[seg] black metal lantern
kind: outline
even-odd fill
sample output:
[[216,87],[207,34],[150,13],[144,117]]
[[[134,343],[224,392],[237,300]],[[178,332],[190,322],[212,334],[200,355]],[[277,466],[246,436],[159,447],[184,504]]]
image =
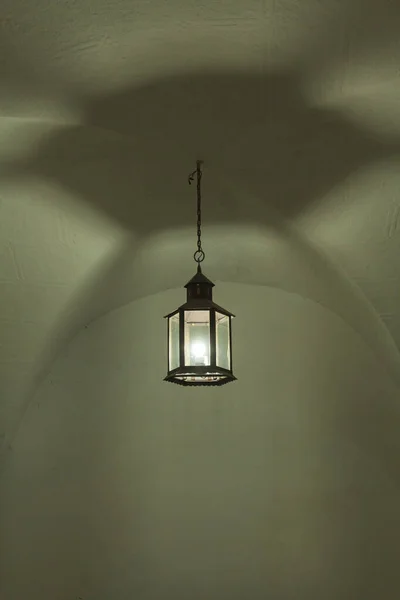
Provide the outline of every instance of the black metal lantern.
[[166,316],[168,323],[168,373],[164,380],[174,383],[187,386],[199,386],[222,385],[235,380],[232,370],[232,344],[231,323],[233,314],[213,302],[212,293],[213,284],[202,272],[200,263],[204,260],[205,255],[201,245],[201,191],[202,161],[197,161],[197,168],[189,177],[190,184],[197,174],[197,231],[198,235],[197,250],[194,255],[194,259],[197,263],[197,272],[194,276],[185,286],[187,293],[187,302]]

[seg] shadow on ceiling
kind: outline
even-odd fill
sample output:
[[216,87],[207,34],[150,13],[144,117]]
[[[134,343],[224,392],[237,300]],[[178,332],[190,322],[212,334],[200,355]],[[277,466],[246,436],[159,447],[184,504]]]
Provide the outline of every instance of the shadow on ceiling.
[[[187,175],[199,157],[205,160],[204,192],[207,196],[208,209],[206,219],[214,223],[253,222],[268,224],[268,205],[286,218],[292,219],[322,199],[331,189],[357,170],[399,152],[400,144],[377,139],[348,120],[339,112],[309,106],[299,91],[299,83],[294,75],[287,73],[268,75],[221,72],[209,73],[199,72],[171,77],[143,86],[121,90],[110,95],[87,100],[84,109],[86,125],[62,128],[36,148],[31,157],[10,167],[14,176],[34,175],[52,180],[130,230],[143,235],[163,230],[193,224],[194,199],[187,187]],[[219,173],[229,177],[232,183],[260,198],[260,205],[249,210],[245,196],[240,203],[221,202],[210,184]]]

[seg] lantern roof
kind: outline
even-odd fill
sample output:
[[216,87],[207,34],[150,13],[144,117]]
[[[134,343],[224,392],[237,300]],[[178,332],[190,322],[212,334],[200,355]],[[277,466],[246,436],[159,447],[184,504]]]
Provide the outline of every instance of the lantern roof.
[[169,314],[165,315],[165,318],[168,318],[180,311],[185,310],[208,310],[213,309],[218,312],[227,316],[234,317],[235,315],[214,302],[212,296],[212,289],[215,284],[202,273],[200,265],[198,265],[197,272],[184,287],[187,289],[187,301]]
[[187,288],[190,286],[195,285],[208,285],[206,286],[214,287],[215,284],[202,273],[200,265],[198,265],[198,269],[196,273],[184,287]]

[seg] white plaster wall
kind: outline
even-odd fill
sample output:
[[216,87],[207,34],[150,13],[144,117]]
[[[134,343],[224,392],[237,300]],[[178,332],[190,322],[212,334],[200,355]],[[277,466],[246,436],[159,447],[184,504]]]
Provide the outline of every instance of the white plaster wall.
[[238,381],[218,389],[187,389],[162,382],[165,368],[165,323],[161,317],[183,301],[184,289],[172,290],[144,298],[106,315],[82,331],[56,363],[31,404],[7,459],[1,481],[0,598],[6,600],[90,600],[191,600],[344,599],[396,598],[400,592],[400,576],[398,571],[400,511],[399,442],[400,411],[398,389],[357,333],[330,311],[301,296],[266,287],[221,283],[215,290],[215,300],[237,314],[234,330],[234,363]]

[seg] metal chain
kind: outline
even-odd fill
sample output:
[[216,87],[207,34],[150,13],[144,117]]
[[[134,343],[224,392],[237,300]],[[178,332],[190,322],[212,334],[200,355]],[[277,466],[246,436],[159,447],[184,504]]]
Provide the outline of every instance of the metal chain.
[[197,249],[193,256],[196,263],[198,263],[198,267],[200,270],[200,263],[205,259],[205,254],[202,248],[201,239],[201,184],[202,172],[201,167],[203,163],[202,161],[197,161],[197,169],[189,175],[188,181],[190,185],[193,181],[195,175],[197,174]]

